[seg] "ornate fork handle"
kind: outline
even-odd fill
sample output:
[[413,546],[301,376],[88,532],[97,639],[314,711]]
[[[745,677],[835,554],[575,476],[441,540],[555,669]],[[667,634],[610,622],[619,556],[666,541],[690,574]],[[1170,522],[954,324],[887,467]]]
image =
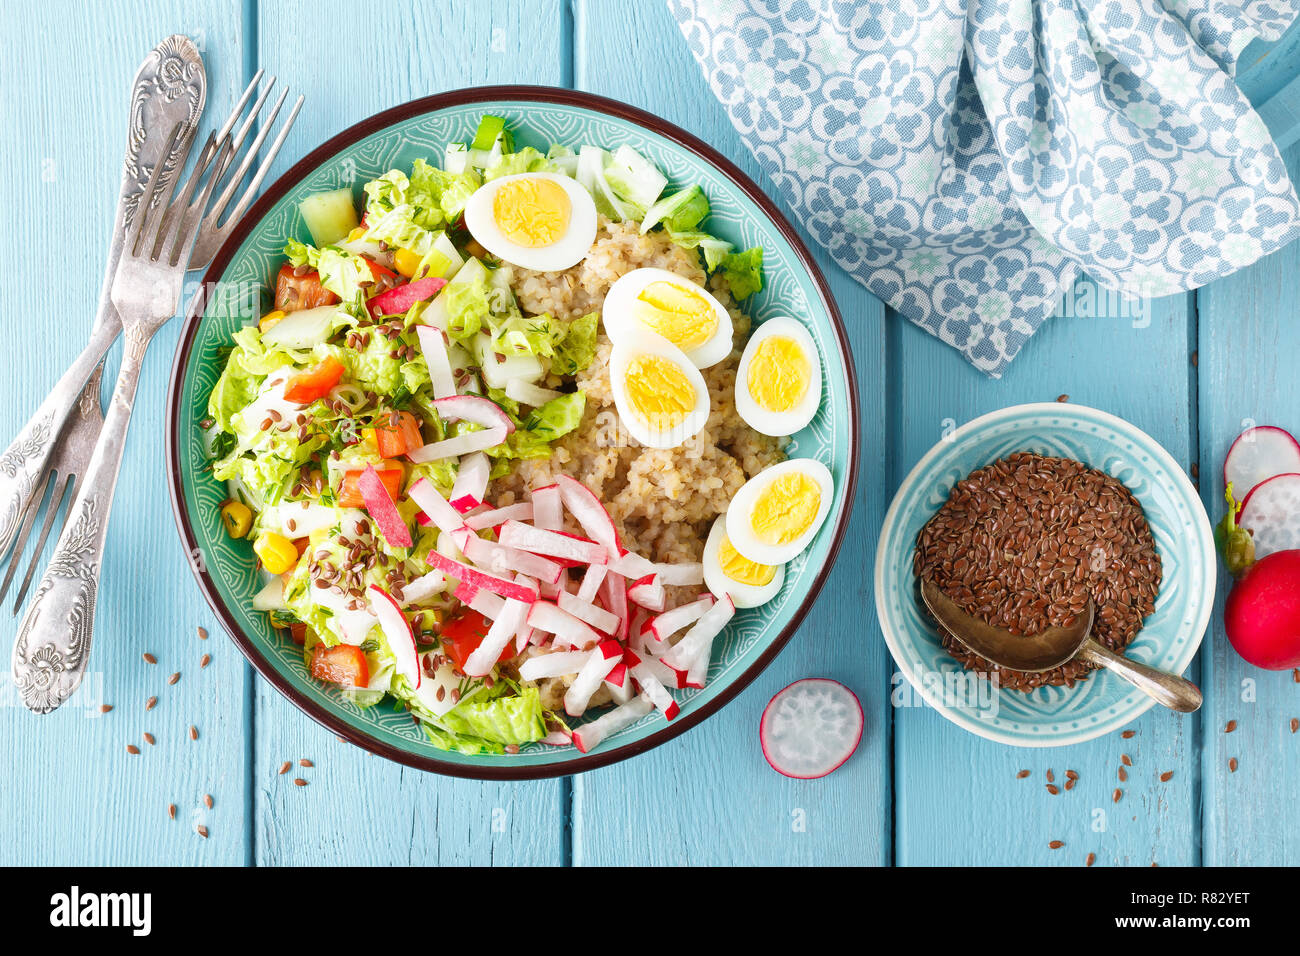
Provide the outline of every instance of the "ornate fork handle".
[[0,555],[4,554],[19,529],[23,513],[42,478],[55,443],[65,423],[76,408],[81,393],[87,381],[120,331],[116,321],[101,321],[96,323],[90,340],[81,354],[67,370],[0,459]]
[[126,329],[121,370],[96,450],[87,469],[50,564],[19,627],[13,654],[13,681],[26,706],[38,713],[48,713],[62,704],[77,689],[83,677],[91,642],[97,590],[110,512],[146,347],[155,330],[133,323]]

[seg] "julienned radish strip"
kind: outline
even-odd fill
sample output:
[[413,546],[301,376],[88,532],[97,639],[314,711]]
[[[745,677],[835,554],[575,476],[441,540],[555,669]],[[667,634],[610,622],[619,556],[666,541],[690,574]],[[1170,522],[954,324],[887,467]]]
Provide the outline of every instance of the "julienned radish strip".
[[471,395],[456,395],[445,398],[435,399],[431,404],[444,421],[467,421],[487,429],[502,428],[509,434],[515,430],[514,422],[499,405],[487,398]]
[[406,678],[414,689],[420,686],[422,677],[414,636],[409,624],[395,600],[383,589],[375,585],[367,587],[367,597],[395,659],[395,670]]
[[725,595],[706,611],[678,643],[672,646],[663,656],[663,663],[677,669],[689,669],[699,656],[707,653],[716,635],[721,632],[734,615],[735,608],[731,598]]
[[533,505],[529,502],[520,502],[515,504],[474,514],[466,517],[464,522],[466,526],[473,530],[482,530],[494,527],[503,523],[508,520],[515,520],[526,522],[533,520]]
[[397,315],[406,313],[415,303],[429,299],[436,295],[447,283],[445,279],[428,277],[403,284],[372,298],[367,305],[372,315]]
[[562,500],[558,486],[552,484],[532,490],[532,500],[534,511],[534,524],[538,529],[553,531],[559,531],[563,529],[563,521]]
[[686,672],[675,670],[662,663],[659,658],[647,653],[639,654],[639,665],[667,686],[679,689],[685,687]]
[[708,669],[711,662],[712,648],[716,635],[714,636],[702,648],[690,665],[685,676],[684,684],[686,688],[702,689],[706,686]]
[[653,710],[653,703],[644,695],[638,695],[629,702],[574,730],[572,741],[580,752],[588,753],[605,739],[632,724]]
[[399,603],[402,607],[421,602],[446,589],[446,576],[441,572],[435,570],[411,581],[402,588],[402,599]]
[[591,565],[585,572],[577,594],[578,599],[590,603],[595,599],[599,592],[600,587],[606,573],[606,568],[601,565]]
[[656,641],[663,642],[682,628],[699,620],[716,603],[711,595],[705,595],[694,602],[676,607],[651,619],[649,623],[649,629]]
[[448,502],[459,512],[465,514],[483,504],[490,477],[491,463],[487,456],[480,451],[462,458],[458,464],[457,472]]
[[580,562],[586,564],[604,564],[607,558],[604,548],[594,542],[511,520],[504,522],[498,539],[503,545],[545,556]]
[[426,478],[421,478],[408,489],[407,494],[440,530],[452,534],[465,527],[462,517],[438,491],[434,485]]
[[578,651],[561,651],[532,656],[522,663],[519,668],[520,679],[528,681],[577,674],[590,656],[590,652]]
[[626,666],[621,661],[611,672],[604,682],[604,685],[609,692],[613,701],[617,705],[622,705],[631,700],[635,693],[633,680]]
[[366,505],[366,509],[389,545],[395,547],[410,548],[413,544],[409,529],[399,512],[385,485],[372,464],[368,465],[358,480],[357,486]]
[[587,601],[582,600],[579,596],[562,591],[557,595],[556,602],[558,607],[599,630],[612,635],[619,627],[620,619],[615,615]]
[[561,565],[537,555],[505,546],[480,537],[467,530],[456,537],[456,542],[468,559],[488,571],[503,574],[510,571],[516,571],[551,584],[558,582],[564,569]]
[[704,584],[703,564],[698,562],[682,564],[655,564],[655,572],[661,585],[668,586],[695,586]]
[[631,673],[640,685],[643,692],[664,715],[667,721],[671,721],[677,716],[680,708],[664,685],[644,662],[631,668]]
[[811,678],[795,682],[777,693],[765,708],[760,723],[759,735],[764,755],[773,769],[786,776],[799,779],[810,779],[825,776],[843,764],[853,754],[861,738],[864,722],[862,709],[855,695],[840,682],[827,679]]
[[481,642],[465,662],[464,671],[468,677],[481,677],[490,674],[498,659],[507,646],[514,638],[518,629],[524,625],[528,614],[529,604],[514,600],[507,600],[500,614],[494,621]]
[[649,611],[660,612],[664,610],[666,602],[666,593],[663,584],[659,582],[656,575],[649,575],[627,586],[627,596],[630,601]]
[[538,596],[537,590],[486,572],[459,561],[447,557],[436,551],[430,551],[427,556],[428,562],[443,573],[473,588],[486,590],[505,598],[530,604],[537,600]]
[[431,326],[420,325],[415,327],[418,339],[429,370],[433,396],[435,399],[450,397],[457,394],[454,373],[451,366],[446,340],[441,330]]
[[408,458],[415,463],[426,463],[465,455],[495,447],[505,441],[508,433],[504,428],[490,428],[465,433],[442,441],[425,445],[408,453]]
[[622,554],[616,559],[609,563],[609,570],[617,573],[630,580],[636,581],[657,573],[658,567],[651,561],[631,551]]
[[610,673],[620,663],[624,650],[616,641],[608,640],[601,643],[590,655],[566,692],[564,699],[565,712],[570,716],[581,716],[585,711],[591,697]]
[[626,589],[626,580],[619,574],[607,574],[602,583],[600,591],[600,598],[607,610],[619,618],[619,625],[613,635],[620,640],[626,640],[629,634],[629,612]]
[[467,600],[458,593],[456,595],[462,602],[488,619],[495,621],[504,611],[507,600],[487,590],[477,590]]
[[602,642],[604,636],[579,619],[561,609],[555,604],[542,600],[538,600],[533,603],[527,621],[528,625],[537,629],[554,635],[555,643],[575,646],[581,649]]
[[548,402],[561,397],[564,393],[534,385],[519,379],[510,379],[505,386],[506,397],[514,401],[537,407],[544,405]]
[[616,561],[621,554],[616,527],[605,506],[592,491],[580,482],[562,473],[556,477],[556,484],[559,488],[564,505],[585,531],[587,535],[606,549],[609,561]]

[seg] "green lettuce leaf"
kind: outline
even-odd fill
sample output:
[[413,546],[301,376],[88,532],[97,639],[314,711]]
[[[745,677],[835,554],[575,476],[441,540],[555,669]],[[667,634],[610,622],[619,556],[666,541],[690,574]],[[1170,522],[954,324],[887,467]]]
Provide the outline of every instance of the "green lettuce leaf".
[[660,199],[648,208],[642,221],[641,232],[645,233],[661,223],[668,232],[694,232],[708,215],[710,208],[707,198],[699,185],[694,185],[689,188]]
[[597,332],[599,313],[593,312],[569,321],[564,336],[556,343],[551,360],[551,370],[553,374],[564,375],[572,375],[587,368],[594,358],[597,344]]
[[503,154],[495,164],[484,171],[483,178],[485,182],[505,176],[534,172],[554,172],[558,169],[545,155],[532,147],[526,147],[516,152]]
[[762,267],[763,251],[761,247],[753,247],[741,253],[729,254],[721,262],[721,273],[729,282],[733,298],[739,302],[762,289]]
[[523,688],[514,693],[503,680],[491,690],[501,692],[493,697],[483,693],[477,694],[460,704],[443,716],[427,723],[435,726],[444,733],[453,735],[463,741],[468,738],[484,742],[489,745],[518,745],[539,740],[547,734],[539,690],[535,686]]
[[710,273],[718,268],[734,247],[731,243],[703,232],[694,231],[684,232],[676,232],[668,230],[669,237],[673,243],[684,248],[698,248],[704,255],[706,267]]

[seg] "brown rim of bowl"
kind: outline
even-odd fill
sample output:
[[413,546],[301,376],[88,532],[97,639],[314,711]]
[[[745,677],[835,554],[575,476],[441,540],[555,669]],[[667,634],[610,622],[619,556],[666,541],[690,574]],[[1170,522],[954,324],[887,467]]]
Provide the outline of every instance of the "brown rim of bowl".
[[[206,568],[193,567],[207,603],[244,656],[272,686],[316,722],[363,749],[405,765],[445,775],[475,779],[516,780],[561,777],[602,767],[643,753],[685,732],[732,700],[766,668],[794,635],[823,587],[837,555],[852,514],[859,461],[859,415],[854,364],[842,320],[824,277],[796,231],[777,207],[735,164],[693,135],[649,113],[613,99],[562,88],[505,85],[453,91],[418,99],[377,113],[328,139],[281,175],[245,214],[240,223],[215,255],[203,277],[204,288],[218,280],[251,230],[293,186],[344,148],[391,125],[437,110],[474,103],[530,101],[571,106],[620,118],[647,129],[693,153],[717,169],[758,206],[787,241],[812,279],[830,320],[848,377],[849,433],[849,467],[843,481],[844,509],[837,523],[828,556],[790,622],[759,657],[715,697],[639,741],[554,764],[517,767],[463,765],[400,750],[371,737],[300,695],[243,633],[224,604]],[[202,310],[200,296],[189,307],[173,361],[165,417],[165,438],[169,493],[177,525],[189,554],[199,547],[184,504],[178,453],[180,392]]]

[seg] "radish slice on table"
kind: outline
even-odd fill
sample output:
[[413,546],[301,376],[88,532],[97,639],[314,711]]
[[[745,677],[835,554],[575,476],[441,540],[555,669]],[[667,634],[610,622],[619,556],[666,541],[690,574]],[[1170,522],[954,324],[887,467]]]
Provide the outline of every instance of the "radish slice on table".
[[804,679],[791,684],[776,694],[765,708],[760,723],[760,740],[765,758],[776,771],[786,776],[799,779],[811,779],[825,776],[843,764],[854,752],[861,738],[864,722],[863,713],[857,697],[840,682],[828,679]]
[[527,619],[529,605],[519,601],[507,600],[500,614],[494,621],[477,648],[471,653],[464,666],[465,675],[473,677],[482,677],[490,674],[497,660]]
[[1237,523],[1251,534],[1257,560],[1275,552],[1300,548],[1300,474],[1284,474],[1265,479],[1245,497]]
[[483,504],[490,475],[491,463],[487,456],[480,451],[462,458],[459,463],[457,473],[449,499],[450,504],[462,514],[466,513]]
[[431,326],[418,325],[415,329],[430,375],[433,397],[439,399],[457,395],[454,373],[451,366],[446,340],[441,330]]
[[436,551],[430,551],[426,558],[434,568],[472,588],[486,590],[505,598],[530,604],[538,598],[537,590],[470,566],[464,563],[447,557]]
[[462,517],[438,491],[434,485],[426,478],[421,478],[408,489],[407,494],[422,510],[425,515],[442,531],[452,534],[465,526]]
[[560,531],[563,527],[562,499],[557,485],[552,484],[532,490],[532,500],[534,511],[534,523],[537,528],[545,530]]
[[421,681],[421,671],[414,636],[409,624],[397,603],[387,592],[375,585],[367,587],[367,597],[393,654],[397,673],[407,678],[413,688],[419,688]]
[[408,548],[413,544],[409,529],[399,513],[393,500],[374,467],[370,465],[364,471],[357,482],[357,486],[365,503],[368,512],[390,546]]
[[494,447],[505,441],[508,433],[504,428],[489,428],[463,434],[437,442],[425,445],[408,453],[407,457],[414,463],[424,463],[466,455]]
[[664,664],[677,669],[689,669],[700,655],[707,655],[714,639],[723,629],[735,614],[735,607],[729,596],[723,596],[707,610],[677,644],[668,649],[663,656]]
[[565,676],[578,673],[589,657],[591,653],[580,651],[560,651],[531,656],[519,666],[519,674],[521,679],[529,681],[553,677]]
[[566,475],[558,475],[556,480],[564,505],[578,522],[589,537],[606,548],[610,561],[616,561],[621,555],[617,532],[612,518],[599,498],[588,488],[580,482]]
[[502,526],[499,538],[501,544],[536,554],[589,564],[604,564],[607,558],[604,548],[595,542],[511,520]]
[[653,710],[653,703],[644,695],[638,695],[629,702],[574,730],[572,741],[579,751],[586,753],[598,746],[604,739],[631,725]]
[[1262,482],[1277,475],[1300,472],[1300,445],[1292,435],[1284,429],[1273,426],[1257,426],[1244,430],[1232,444],[1225,458],[1223,471],[1225,486],[1232,483],[1235,497],[1240,501]]
[[509,520],[516,520],[526,522],[533,520],[533,505],[529,502],[521,502],[509,506],[476,513],[465,518],[465,525],[473,530],[483,530],[495,527]]
[[444,398],[434,399],[432,405],[444,421],[456,421],[461,420],[480,425],[487,429],[502,428],[509,434],[516,430],[514,422],[504,410],[490,399],[472,395],[457,395]]
[[565,694],[564,703],[566,713],[571,716],[581,716],[585,711],[591,697],[622,659],[623,649],[616,641],[608,640],[601,643],[589,656]]

